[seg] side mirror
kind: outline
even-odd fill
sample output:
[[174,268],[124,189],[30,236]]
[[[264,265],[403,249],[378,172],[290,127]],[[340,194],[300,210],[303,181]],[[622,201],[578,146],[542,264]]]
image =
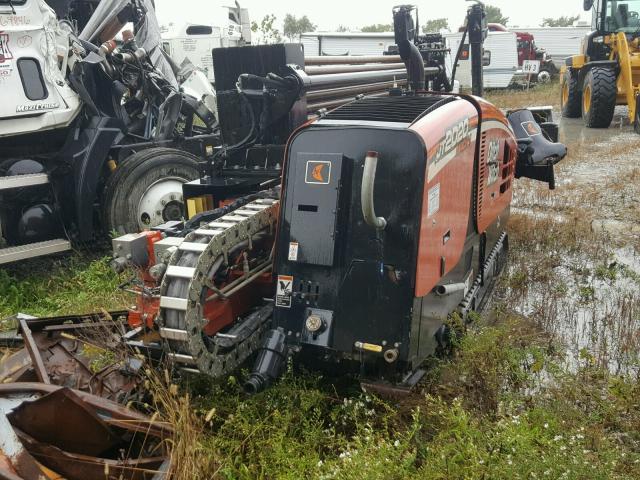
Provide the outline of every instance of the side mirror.
[[593,6],[594,0],[584,0],[583,5],[584,11],[589,11],[591,10]]

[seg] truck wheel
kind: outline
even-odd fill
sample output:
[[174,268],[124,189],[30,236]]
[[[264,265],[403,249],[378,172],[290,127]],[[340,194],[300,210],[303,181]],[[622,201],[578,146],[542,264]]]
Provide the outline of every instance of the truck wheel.
[[108,180],[104,190],[102,206],[104,225],[108,231],[120,234],[139,232],[172,220],[181,220],[184,216],[184,205],[182,197],[182,184],[199,177],[198,158],[186,152],[168,148],[152,148],[133,154],[122,162]]
[[616,104],[617,88],[617,81],[615,72],[609,68],[594,67],[587,74],[584,81],[582,98],[582,115],[586,126],[590,128],[608,128],[612,121]]
[[578,83],[578,75],[570,70],[567,70],[562,78],[561,87],[561,103],[562,115],[567,118],[579,118],[581,114],[581,104],[582,98]]
[[551,73],[547,70],[541,70],[538,74],[537,78],[537,82],[541,84],[547,84],[551,81],[552,77]]

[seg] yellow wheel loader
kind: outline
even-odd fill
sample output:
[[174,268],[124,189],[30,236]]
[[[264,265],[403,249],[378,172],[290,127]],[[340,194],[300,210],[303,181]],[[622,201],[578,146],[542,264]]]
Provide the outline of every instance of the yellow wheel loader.
[[593,31],[583,41],[580,55],[567,58],[561,72],[561,102],[563,116],[571,118],[582,117],[587,127],[594,128],[607,128],[611,123],[616,105],[627,105],[630,122],[634,123],[635,132],[640,133],[640,0],[584,0],[584,11],[593,10]]

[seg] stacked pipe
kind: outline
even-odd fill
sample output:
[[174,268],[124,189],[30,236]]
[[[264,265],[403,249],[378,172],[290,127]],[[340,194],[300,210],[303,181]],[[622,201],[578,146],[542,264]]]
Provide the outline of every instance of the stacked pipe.
[[[352,101],[358,94],[364,94],[372,96],[385,95],[392,88],[407,85],[407,71],[399,55],[385,55],[383,56],[318,56],[305,58],[305,72],[308,76],[307,89],[307,106],[308,112],[313,113],[321,109],[336,107]],[[425,68],[425,75],[435,75],[440,71],[436,68]]]

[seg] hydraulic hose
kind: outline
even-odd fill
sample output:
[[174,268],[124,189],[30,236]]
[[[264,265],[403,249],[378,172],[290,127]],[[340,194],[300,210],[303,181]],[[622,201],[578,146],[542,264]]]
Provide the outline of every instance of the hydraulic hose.
[[374,202],[374,186],[377,167],[378,156],[378,152],[370,151],[366,153],[361,189],[361,197],[362,211],[365,222],[370,226],[383,231],[387,225],[387,221],[382,217],[377,217],[375,213]]
[[468,33],[468,21],[466,26],[459,46],[455,57],[452,69],[452,74],[450,82],[452,89],[454,85],[458,62],[460,58],[465,43],[466,37]]

